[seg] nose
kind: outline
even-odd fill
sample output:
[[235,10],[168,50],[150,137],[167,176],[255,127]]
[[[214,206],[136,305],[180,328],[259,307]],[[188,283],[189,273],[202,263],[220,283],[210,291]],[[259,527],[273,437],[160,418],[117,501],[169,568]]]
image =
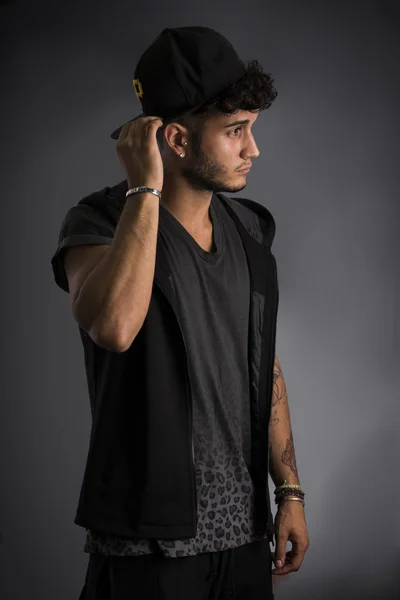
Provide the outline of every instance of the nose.
[[243,155],[248,161],[252,158],[257,158],[260,154],[258,148],[254,139],[255,138],[251,136],[251,138],[248,143],[245,147],[243,151]]

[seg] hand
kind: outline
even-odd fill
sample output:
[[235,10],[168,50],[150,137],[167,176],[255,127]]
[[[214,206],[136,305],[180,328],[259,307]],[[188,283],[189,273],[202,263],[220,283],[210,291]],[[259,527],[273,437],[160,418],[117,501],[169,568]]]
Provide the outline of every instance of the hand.
[[[298,571],[303,561],[306,552],[309,546],[309,540],[303,505],[297,501],[291,501],[287,500],[278,505],[275,521],[275,528],[276,548],[274,554],[274,561],[276,568],[272,570],[272,574],[282,576],[294,571]],[[292,549],[286,553],[286,541],[292,542]],[[282,560],[282,566],[277,565],[278,560]]]
[[126,170],[129,187],[143,186],[147,186],[162,190],[164,174],[163,163],[156,136],[157,130],[164,124],[159,117],[145,116],[125,124],[122,128],[116,146],[118,156],[122,166]]

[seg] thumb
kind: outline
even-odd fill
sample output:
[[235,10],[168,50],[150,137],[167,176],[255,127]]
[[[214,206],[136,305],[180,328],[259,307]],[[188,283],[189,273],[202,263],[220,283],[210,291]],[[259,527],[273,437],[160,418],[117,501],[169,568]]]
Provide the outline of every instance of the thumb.
[[274,563],[277,568],[283,567],[284,563],[285,563],[286,553],[286,538],[280,536],[277,540],[275,553],[274,554]]

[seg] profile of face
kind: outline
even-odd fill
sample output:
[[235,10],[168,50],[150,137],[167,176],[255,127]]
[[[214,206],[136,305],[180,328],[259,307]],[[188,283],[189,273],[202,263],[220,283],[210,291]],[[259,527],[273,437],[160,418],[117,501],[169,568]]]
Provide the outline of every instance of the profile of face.
[[202,133],[192,132],[186,148],[186,157],[178,161],[179,174],[186,182],[190,188],[201,191],[222,192],[237,192],[245,188],[247,174],[238,172],[250,166],[252,159],[260,156],[251,129],[260,114],[247,111],[240,111],[231,116],[221,115],[210,117],[204,123]]

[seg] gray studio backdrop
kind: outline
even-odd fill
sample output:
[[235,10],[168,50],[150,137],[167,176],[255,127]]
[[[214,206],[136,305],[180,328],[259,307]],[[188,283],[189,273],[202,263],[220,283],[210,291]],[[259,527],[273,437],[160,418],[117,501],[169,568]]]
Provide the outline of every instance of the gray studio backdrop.
[[83,583],[88,556],[83,553],[85,531],[73,523],[89,440],[90,414],[81,343],[66,294],[54,284],[50,263],[65,212],[87,194],[125,178],[109,133],[140,110],[131,82],[136,61],[162,28],[195,24],[213,27],[228,37],[245,60],[256,58],[273,74],[279,95],[272,107],[261,115],[253,129],[261,153],[241,194],[264,204],[274,215],[277,227],[273,250],[278,263],[280,291],[276,350],[286,379],[301,484],[306,489],[306,512],[311,545],[300,571],[274,583],[276,599],[392,600],[399,597],[400,537],[399,510],[399,280],[396,274],[399,260],[399,126],[399,10],[397,2],[281,2],[246,0],[193,5],[187,1],[133,3],[125,0],[103,8],[96,2],[11,2],[0,6],[0,34],[2,41],[2,252],[2,390],[0,424],[0,558],[0,600],[77,600]]

